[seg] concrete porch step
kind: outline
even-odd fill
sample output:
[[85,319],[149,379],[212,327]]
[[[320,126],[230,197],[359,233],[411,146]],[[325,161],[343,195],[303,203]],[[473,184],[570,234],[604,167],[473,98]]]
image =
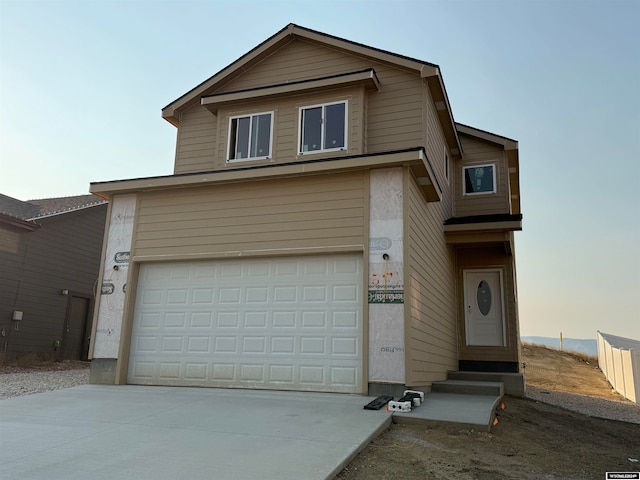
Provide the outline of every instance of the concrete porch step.
[[496,410],[501,401],[501,397],[486,395],[461,395],[449,393],[432,393],[426,394],[424,403],[407,413],[394,412],[392,418],[393,423],[418,424],[424,424],[430,426],[447,425],[489,432],[493,424]]
[[502,382],[475,381],[465,380],[454,380],[450,379],[432,383],[431,392],[470,395],[485,395],[499,397],[501,398],[504,394],[504,386]]
[[504,384],[504,393],[508,395],[523,397],[525,393],[525,384],[524,375],[520,373],[483,372],[467,371],[452,371],[448,373],[448,380],[460,380],[480,382],[500,382]]

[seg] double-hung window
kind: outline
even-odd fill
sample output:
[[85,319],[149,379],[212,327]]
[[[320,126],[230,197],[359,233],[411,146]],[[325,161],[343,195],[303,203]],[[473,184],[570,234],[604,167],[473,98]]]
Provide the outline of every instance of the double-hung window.
[[306,153],[335,150],[345,150],[347,142],[347,101],[331,103],[300,108],[300,119],[299,142],[298,153],[302,154]]
[[266,159],[271,157],[273,112],[260,113],[242,116],[230,117],[228,155],[228,161]]
[[496,193],[496,178],[495,165],[491,164],[485,165],[469,166],[463,168],[463,194],[466,195],[487,194]]

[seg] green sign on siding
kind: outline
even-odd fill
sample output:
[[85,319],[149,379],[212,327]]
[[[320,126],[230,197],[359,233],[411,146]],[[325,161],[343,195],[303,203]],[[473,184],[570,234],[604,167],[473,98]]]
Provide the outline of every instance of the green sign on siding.
[[114,256],[114,261],[117,263],[128,263],[130,259],[130,253],[131,252],[128,251],[124,252],[117,252]]
[[404,304],[404,290],[368,290],[368,304]]

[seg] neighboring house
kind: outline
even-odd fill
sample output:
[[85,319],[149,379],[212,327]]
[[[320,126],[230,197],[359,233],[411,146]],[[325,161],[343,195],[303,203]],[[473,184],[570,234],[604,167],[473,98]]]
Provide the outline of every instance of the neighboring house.
[[32,353],[43,359],[87,359],[89,342],[88,338],[100,263],[104,229],[108,203],[94,195],[89,195],[22,201],[0,194],[0,277],[2,285],[0,289],[0,352],[5,360],[12,360]]
[[519,333],[513,232],[521,229],[517,141],[455,122],[438,65],[376,49],[291,24],[161,110],[164,118],[178,128],[174,175],[92,183],[90,191],[112,202],[99,309],[94,323],[92,381],[98,383],[205,386],[341,392],[372,394],[405,386],[425,388],[457,369],[517,373],[519,369]]

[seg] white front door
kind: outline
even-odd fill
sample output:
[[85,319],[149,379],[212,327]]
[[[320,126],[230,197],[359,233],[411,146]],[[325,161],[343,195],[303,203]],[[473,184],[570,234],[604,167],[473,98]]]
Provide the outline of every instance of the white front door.
[[465,312],[466,326],[466,344],[472,346],[505,346],[502,285],[502,274],[500,270],[464,270],[464,283]]

